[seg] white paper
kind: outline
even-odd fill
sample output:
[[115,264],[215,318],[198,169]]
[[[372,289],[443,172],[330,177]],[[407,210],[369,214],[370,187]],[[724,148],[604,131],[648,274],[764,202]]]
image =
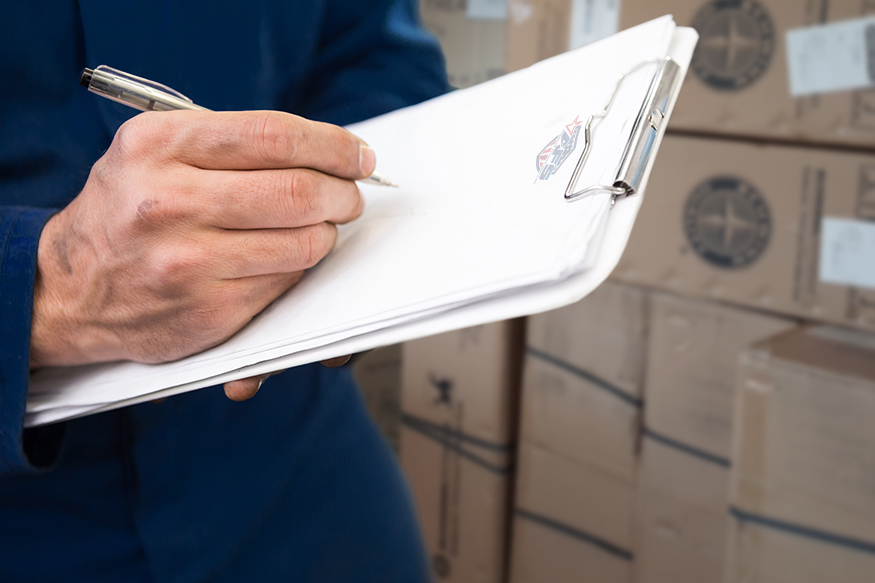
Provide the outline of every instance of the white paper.
[[807,95],[865,88],[875,85],[875,17],[865,17],[822,25],[806,27],[787,31],[786,35],[790,88],[791,96],[798,97]]
[[477,20],[506,21],[508,13],[507,0],[468,0],[466,15],[468,19]]
[[[381,171],[403,184],[398,192],[363,186],[369,206],[362,218],[341,230],[337,249],[298,285],[224,345],[180,361],[161,365],[118,364],[41,371],[32,377],[27,416],[29,425],[181,392],[265,371],[294,366],[384,344],[545,309],[579,299],[610,273],[595,260],[603,255],[590,241],[604,231],[609,218],[623,213],[610,210],[606,195],[569,204],[561,197],[577,157],[547,181],[537,181],[536,161],[541,148],[573,121],[601,108],[619,73],[645,60],[666,55],[675,25],[668,19],[661,19],[603,42],[600,50],[566,54],[502,79],[351,127],[379,151]],[[611,182],[628,132],[654,71],[646,68],[626,80],[609,116],[596,126],[592,153],[578,185]],[[602,269],[603,276],[576,284],[575,291],[554,296],[548,289]],[[613,251],[619,257],[626,238]],[[692,44],[680,58],[689,60]]]
[[575,49],[607,37],[616,33],[619,25],[620,0],[573,0],[571,18],[570,48]]
[[875,222],[835,217],[824,217],[822,221],[820,256],[820,278],[823,282],[841,285],[875,289]]

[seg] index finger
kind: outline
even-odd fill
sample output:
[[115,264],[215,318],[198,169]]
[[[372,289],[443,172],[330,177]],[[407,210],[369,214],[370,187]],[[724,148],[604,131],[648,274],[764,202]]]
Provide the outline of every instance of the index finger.
[[211,170],[240,170],[306,168],[353,180],[367,177],[373,172],[375,164],[374,153],[363,140],[339,126],[310,120],[287,113],[274,111],[214,112],[204,111],[175,111],[153,114],[157,125],[167,125],[165,136],[173,136],[169,143],[165,140],[172,157],[188,165]]

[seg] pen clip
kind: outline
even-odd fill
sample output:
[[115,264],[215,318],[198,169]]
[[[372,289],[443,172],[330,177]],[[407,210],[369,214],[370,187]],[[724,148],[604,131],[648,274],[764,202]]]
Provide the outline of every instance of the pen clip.
[[101,65],[93,70],[85,68],[80,77],[80,84],[87,87],[89,91],[115,101],[142,111],[201,110],[207,109],[193,103],[191,99],[178,92],[164,85],[114,69],[105,65]]

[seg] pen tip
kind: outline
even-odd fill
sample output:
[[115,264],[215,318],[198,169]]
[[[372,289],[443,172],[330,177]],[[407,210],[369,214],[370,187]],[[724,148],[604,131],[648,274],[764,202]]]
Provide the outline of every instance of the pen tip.
[[369,176],[360,180],[364,182],[386,187],[394,187],[398,189],[399,185],[388,178],[375,172]]

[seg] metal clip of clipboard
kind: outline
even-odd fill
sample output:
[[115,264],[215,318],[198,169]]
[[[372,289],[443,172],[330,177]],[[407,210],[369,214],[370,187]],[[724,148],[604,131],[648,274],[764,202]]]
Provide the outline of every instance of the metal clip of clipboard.
[[[638,191],[660,129],[664,122],[671,99],[677,92],[681,78],[681,70],[677,63],[669,58],[645,61],[625,73],[618,81],[604,109],[589,117],[584,127],[584,149],[571,177],[564,196],[567,201],[571,202],[599,192],[607,192],[612,194],[612,207],[618,198],[631,195]],[[598,120],[607,116],[616,95],[624,79],[632,73],[643,67],[655,63],[661,65],[654,77],[638,114],[622,156],[620,165],[613,184],[589,186],[579,191],[574,191],[574,187],[592,148],[592,125]]]

